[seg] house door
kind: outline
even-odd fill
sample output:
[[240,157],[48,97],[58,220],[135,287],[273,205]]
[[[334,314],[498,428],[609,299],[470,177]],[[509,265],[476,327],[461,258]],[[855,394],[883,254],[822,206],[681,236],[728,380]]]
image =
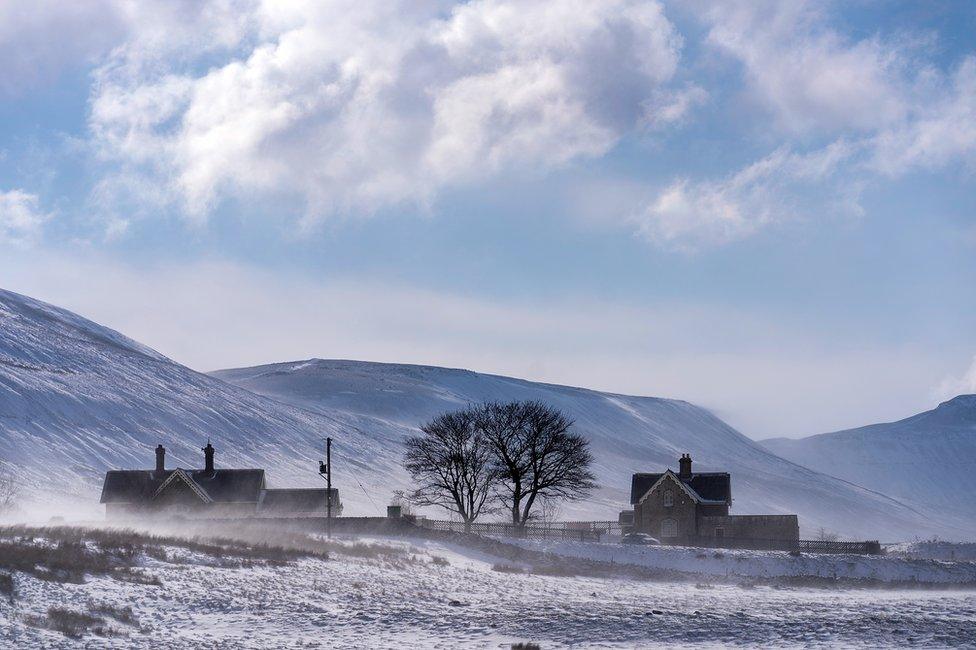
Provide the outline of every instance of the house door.
[[677,528],[677,523],[675,519],[667,518],[661,521],[661,536],[664,538],[673,538],[678,536]]

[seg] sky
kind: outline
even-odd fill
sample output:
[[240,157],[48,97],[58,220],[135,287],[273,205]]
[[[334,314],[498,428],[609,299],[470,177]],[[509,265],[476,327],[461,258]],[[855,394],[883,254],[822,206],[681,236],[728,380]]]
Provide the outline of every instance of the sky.
[[315,0],[91,0],[84,2],[0,2],[0,286],[79,312],[200,371],[314,357],[442,365],[626,393],[681,398],[707,407],[751,437],[802,436],[904,417],[976,388],[976,6],[961,1],[743,2],[624,0],[329,1]]

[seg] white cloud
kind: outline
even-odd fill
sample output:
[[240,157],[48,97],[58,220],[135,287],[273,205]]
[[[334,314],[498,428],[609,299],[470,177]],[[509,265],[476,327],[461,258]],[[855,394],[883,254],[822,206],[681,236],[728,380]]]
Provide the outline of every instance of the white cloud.
[[801,0],[777,1],[742,0],[714,3],[707,14],[711,26],[708,37],[709,42],[741,61],[747,82],[758,100],[772,111],[781,126],[789,131],[853,129],[871,131],[884,124],[899,120],[907,113],[910,91],[906,60],[899,43],[888,43],[875,38],[852,41],[827,25],[821,11],[824,5]]
[[[122,164],[124,174],[149,176],[177,198],[188,214],[202,221],[224,197],[300,197],[312,220],[333,213],[366,212],[403,202],[427,203],[445,186],[473,181],[504,170],[548,170],[580,158],[605,155],[625,133],[645,123],[678,120],[692,100],[682,96],[660,107],[648,101],[659,95],[675,74],[681,40],[657,2],[646,0],[576,1],[481,0],[460,5],[432,2],[265,2],[240,15],[218,50],[208,50],[207,66],[187,60],[187,48],[160,50],[156,29],[136,29],[127,44],[100,71],[92,103],[91,130],[103,158]],[[179,40],[194,44],[192,35]]]
[[35,194],[28,193],[18,189],[0,192],[0,243],[5,242],[17,245],[27,245],[33,243],[39,236],[43,223],[50,218],[50,214],[42,212],[39,208],[39,197]]
[[876,36],[858,41],[847,37],[828,24],[821,3],[793,0],[786,2],[723,2],[714,4],[707,14],[710,25],[708,41],[742,63],[747,84],[755,98],[771,112],[787,135],[863,138],[872,149],[870,168],[893,176],[918,167],[936,168],[954,162],[973,163],[976,150],[976,58],[968,56],[947,72],[930,63],[927,55],[934,50],[930,39],[903,34],[886,40]]
[[[935,169],[956,163],[975,165],[976,155],[976,58],[968,57],[949,73],[928,64],[918,38],[850,40],[829,24],[822,5],[796,0],[785,2],[712,2],[705,13],[710,44],[740,62],[751,97],[773,117],[772,129],[762,129],[781,143],[773,153],[723,178],[694,182],[682,176],[674,180],[635,217],[641,233],[654,243],[687,250],[729,243],[788,219],[817,214],[862,214],[858,199],[865,185],[882,181],[884,176],[900,176],[919,168]],[[810,142],[832,142],[828,146],[810,149]]]
[[[425,209],[445,188],[475,183],[495,174],[543,174],[571,163],[605,156],[626,136],[645,129],[655,134],[684,121],[716,90],[696,75],[702,68],[678,69],[683,40],[656,0],[551,0],[395,1],[241,0],[94,0],[86,3],[38,2],[0,4],[0,96],[55,77],[67,66],[97,64],[91,92],[90,143],[103,164],[88,205],[105,223],[110,238],[145,216],[180,214],[200,226],[224,199],[274,206],[273,215],[305,209],[305,226],[333,214],[360,215],[403,203]],[[740,170],[702,181],[682,172],[645,208],[614,208],[617,222],[639,211],[638,228],[651,241],[684,249],[732,242],[799,213],[858,211],[857,198],[863,185],[915,171],[976,162],[976,59],[969,57],[946,72],[930,62],[931,40],[908,35],[856,37],[846,35],[822,3],[732,0],[705,5],[706,43],[739,63],[749,96],[770,116],[745,124],[751,138],[758,132],[772,152]],[[817,179],[798,173],[790,160],[822,158],[843,147],[853,150]],[[817,209],[813,187],[833,203]],[[659,184],[649,179],[642,196]]]
[[[680,249],[689,250],[728,243],[748,236],[764,226],[806,214],[811,203],[822,209],[824,202],[817,192],[834,179],[838,171],[857,152],[855,147],[841,140],[823,149],[799,155],[784,148],[722,180],[693,182],[687,179],[679,179],[666,188],[635,217],[640,233],[653,242]],[[848,194],[839,202],[836,196],[831,207],[835,211],[860,213],[856,195]]]
[[937,399],[950,399],[953,397],[964,394],[976,394],[976,356],[974,356],[968,369],[960,376],[948,377],[941,381],[934,392]]
[[973,166],[976,161],[976,57],[970,56],[963,60],[953,73],[944,77],[937,74],[926,100],[916,105],[912,118],[880,132],[874,141],[873,167],[888,175],[899,175],[916,168],[938,168],[958,160]]

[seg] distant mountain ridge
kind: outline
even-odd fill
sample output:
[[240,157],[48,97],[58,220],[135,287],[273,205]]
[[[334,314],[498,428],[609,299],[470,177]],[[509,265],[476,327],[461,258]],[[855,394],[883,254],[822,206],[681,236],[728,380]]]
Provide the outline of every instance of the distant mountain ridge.
[[807,533],[821,526],[856,537],[908,538],[916,534],[965,535],[967,529],[956,521],[934,520],[892,499],[778,458],[705,410],[677,400],[625,396],[444,368],[356,362],[311,360],[205,374],[191,370],[118,333],[62,309],[0,289],[0,462],[13,471],[31,508],[42,501],[73,513],[98,513],[98,491],[106,469],[153,467],[153,446],[166,445],[168,467],[200,468],[206,438],[214,440],[217,467],[265,468],[273,487],[321,485],[316,470],[324,436],[333,436],[336,481],[349,514],[380,514],[394,490],[410,488],[402,466],[402,439],[434,413],[484,399],[541,399],[567,412],[592,442],[600,488],[589,500],[561,508],[561,518],[609,519],[627,506],[630,474],[673,466],[682,452],[692,453],[696,469],[732,472],[733,512],[797,512]]
[[[772,455],[704,409],[679,400],[620,395],[454,369],[356,361],[312,359],[215,372],[214,376],[280,401],[310,410],[373,416],[407,432],[435,414],[481,400],[539,399],[553,405],[575,419],[577,428],[591,440],[597,461],[596,472],[604,489],[597,495],[601,516],[611,517],[627,502],[630,477],[636,471],[659,471],[676,463],[680,453],[691,452],[697,469],[732,471],[733,512],[741,513],[799,513],[807,534],[819,527],[878,535],[897,527],[899,535],[916,534],[923,517],[896,501],[842,481],[833,480]],[[961,535],[955,521],[942,529]],[[892,527],[891,520],[903,521]]]
[[782,438],[764,440],[760,443],[774,453],[817,470],[888,494],[934,517],[969,518],[976,521],[976,440],[976,395],[961,395],[939,404],[936,408],[895,422],[876,424],[794,440]]

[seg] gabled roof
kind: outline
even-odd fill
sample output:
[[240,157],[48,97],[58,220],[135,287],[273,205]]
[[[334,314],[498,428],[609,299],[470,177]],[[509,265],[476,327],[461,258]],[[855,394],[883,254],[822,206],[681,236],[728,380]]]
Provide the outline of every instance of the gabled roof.
[[[308,489],[264,489],[259,508],[261,512],[291,513],[321,511],[326,512],[328,505],[328,488],[310,488]],[[337,506],[337,498],[333,496],[333,506]],[[338,492],[333,487],[332,492]]]
[[237,502],[257,503],[265,484],[264,469],[217,469],[211,472],[203,470],[184,470],[180,469],[158,472],[151,470],[115,470],[107,472],[104,480],[100,503],[149,503],[162,484],[178,471],[185,473],[186,477],[214,502],[221,503]]
[[670,478],[694,501],[698,503],[702,502],[702,498],[692,489],[680,480],[678,476],[669,469],[659,476],[661,477],[638,499],[639,502],[644,500],[652,492],[656,489],[659,484]]
[[[671,473],[680,483],[694,491],[702,502],[723,503],[731,505],[731,481],[730,474],[714,472],[704,473],[693,473],[689,479],[682,479],[678,474],[667,469],[667,473]],[[631,504],[635,504],[663,477],[665,473],[637,473],[632,476]]]
[[152,499],[158,498],[168,487],[177,482],[181,482],[186,485],[205,503],[212,503],[213,500],[183,469],[177,468],[160,485],[152,495]]

